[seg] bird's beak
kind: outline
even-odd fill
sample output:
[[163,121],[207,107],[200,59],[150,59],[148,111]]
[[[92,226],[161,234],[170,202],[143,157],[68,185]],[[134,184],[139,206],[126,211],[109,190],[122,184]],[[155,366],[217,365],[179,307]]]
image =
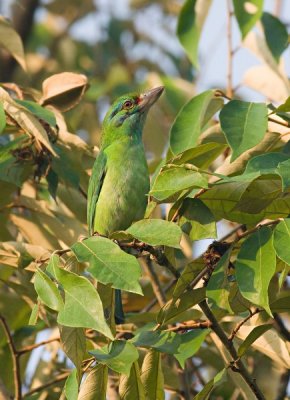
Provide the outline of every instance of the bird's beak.
[[142,111],[147,111],[158,99],[161,95],[164,90],[164,88],[165,87],[161,86],[150,90],[143,93],[139,96],[139,106]]

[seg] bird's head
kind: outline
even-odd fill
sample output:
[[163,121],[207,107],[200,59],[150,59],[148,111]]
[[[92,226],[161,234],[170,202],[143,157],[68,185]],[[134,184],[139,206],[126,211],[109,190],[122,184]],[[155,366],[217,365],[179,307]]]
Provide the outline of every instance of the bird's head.
[[105,117],[103,123],[103,145],[105,140],[107,142],[117,139],[121,135],[132,135],[141,137],[143,128],[148,111],[153,104],[155,103],[162,93],[165,87],[161,86],[139,94],[128,94],[120,97],[112,104]]

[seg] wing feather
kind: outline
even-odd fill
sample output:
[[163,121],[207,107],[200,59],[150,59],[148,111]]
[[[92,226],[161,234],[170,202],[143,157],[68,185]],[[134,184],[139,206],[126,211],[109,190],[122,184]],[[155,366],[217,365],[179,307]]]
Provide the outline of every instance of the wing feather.
[[89,232],[91,236],[94,232],[94,221],[96,206],[106,173],[107,159],[105,153],[101,150],[97,156],[93,166],[92,172],[89,183],[88,192],[87,216],[87,220]]

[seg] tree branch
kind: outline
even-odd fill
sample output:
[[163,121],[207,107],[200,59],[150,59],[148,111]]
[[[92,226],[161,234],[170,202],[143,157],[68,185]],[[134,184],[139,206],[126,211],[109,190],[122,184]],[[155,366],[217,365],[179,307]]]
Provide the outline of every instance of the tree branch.
[[254,379],[252,379],[248,372],[243,363],[239,358],[235,348],[231,340],[228,339],[225,333],[219,324],[213,313],[211,311],[208,305],[206,300],[203,300],[199,305],[205,315],[211,323],[211,328],[221,341],[231,355],[233,360],[232,365],[232,370],[239,373],[242,376],[249,387],[258,400],[265,400],[264,396],[257,385]]
[[3,327],[4,332],[7,339],[7,343],[10,350],[13,364],[14,383],[15,391],[15,400],[21,400],[22,398],[22,388],[21,375],[19,359],[19,355],[14,343],[10,330],[5,318],[1,315],[0,316],[0,320]]

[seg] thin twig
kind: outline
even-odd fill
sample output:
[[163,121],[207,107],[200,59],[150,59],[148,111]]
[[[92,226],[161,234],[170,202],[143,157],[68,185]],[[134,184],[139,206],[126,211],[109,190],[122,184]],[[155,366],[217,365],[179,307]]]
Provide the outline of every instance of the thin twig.
[[15,346],[10,330],[5,318],[2,316],[0,316],[0,320],[4,330],[7,339],[7,343],[10,350],[13,364],[14,383],[15,391],[15,400],[21,400],[22,398],[22,388],[21,375],[19,359],[19,355]]
[[228,63],[227,72],[227,95],[230,97],[234,96],[233,95],[233,84],[232,80],[233,70],[233,59],[232,38],[232,17],[231,0],[227,0],[227,38],[228,54],[227,59]]
[[257,385],[255,380],[251,378],[251,377],[243,363],[239,358],[235,348],[231,340],[228,339],[225,333],[219,324],[213,313],[211,311],[208,305],[206,300],[203,300],[199,305],[205,315],[211,323],[211,328],[218,337],[229,352],[233,359],[232,364],[232,371],[237,372],[242,376],[249,387],[258,400],[265,400],[264,396]]
[[26,397],[30,396],[35,393],[37,393],[55,384],[64,380],[69,376],[70,372],[71,371],[69,371],[58,375],[57,377],[49,381],[44,384],[32,389],[28,392],[24,394],[24,397]]
[[253,311],[249,310],[249,315],[239,322],[236,326],[232,331],[228,338],[228,340],[232,341],[239,330],[245,323],[255,315],[260,312],[264,310],[257,308]]
[[277,225],[283,219],[279,218],[278,219],[265,222],[257,225],[253,228],[246,231],[239,235],[237,235],[237,238],[231,243],[233,244],[237,243],[237,242],[251,234],[254,233],[261,228],[267,226]]
[[145,271],[149,277],[152,287],[153,290],[160,307],[163,307],[166,302],[166,297],[163,289],[161,285],[158,277],[153,267],[152,262],[151,260],[147,258],[147,260],[143,259],[142,261],[143,267]]
[[60,341],[60,339],[61,338],[58,337],[54,338],[43,341],[24,347],[16,352],[20,356],[35,349],[39,347],[50,343],[56,341]]
[[163,331],[173,332],[186,331],[194,329],[206,329],[210,328],[212,324],[211,323],[208,319],[207,321],[203,321],[197,322],[191,321],[187,323],[186,322],[180,323],[175,326],[169,328]]

